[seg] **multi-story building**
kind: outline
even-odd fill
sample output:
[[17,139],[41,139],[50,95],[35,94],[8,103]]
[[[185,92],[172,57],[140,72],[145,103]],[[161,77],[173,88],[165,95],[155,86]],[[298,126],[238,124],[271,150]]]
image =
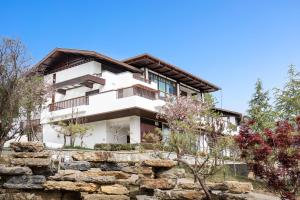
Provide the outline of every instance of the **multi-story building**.
[[[195,96],[202,99],[204,93],[214,92],[220,89],[219,87],[166,62],[147,54],[144,54],[120,61],[100,54],[96,52],[92,51],[56,48],[37,64],[45,69],[44,75],[45,81],[49,84],[53,85],[55,92],[46,104],[41,113],[40,120],[42,136],[43,141],[49,146],[55,146],[55,144],[63,144],[63,137],[59,137],[59,133],[55,124],[60,121],[76,117],[83,119],[86,124],[90,125],[89,135],[84,141],[85,146],[92,147],[97,143],[140,143],[144,133],[152,130],[157,127],[162,129],[163,133],[167,134],[168,130],[167,126],[155,117],[158,110],[165,102],[165,97],[169,95],[174,95]],[[223,109],[217,109],[222,113],[227,120],[236,123],[240,120],[241,114]]]

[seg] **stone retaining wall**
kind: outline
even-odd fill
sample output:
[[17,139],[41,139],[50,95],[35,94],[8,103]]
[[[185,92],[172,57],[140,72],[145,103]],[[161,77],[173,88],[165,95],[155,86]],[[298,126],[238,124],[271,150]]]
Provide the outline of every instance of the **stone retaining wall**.
[[[58,200],[74,200],[78,199],[89,200],[123,200],[136,199],[143,200],[168,199],[172,200],[181,199],[203,199],[205,196],[200,186],[191,179],[186,178],[186,174],[185,170],[177,167],[177,163],[173,160],[161,159],[157,159],[155,155],[147,154],[127,154],[99,151],[79,151],[72,154],[72,160],[62,163],[54,159],[51,151],[46,151],[41,143],[33,142],[27,142],[25,143],[12,143],[11,147],[14,151],[10,156],[10,165],[0,165],[0,173],[1,177],[0,182],[0,200],[3,199],[41,200],[45,199]],[[222,183],[208,183],[210,190],[217,190],[222,192],[215,198],[219,199],[220,194],[241,193],[246,193],[252,190],[252,185],[248,183],[230,182]]]

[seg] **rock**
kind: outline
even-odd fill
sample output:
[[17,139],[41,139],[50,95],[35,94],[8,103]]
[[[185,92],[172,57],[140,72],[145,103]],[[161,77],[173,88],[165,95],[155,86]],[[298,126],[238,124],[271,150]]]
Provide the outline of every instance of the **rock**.
[[52,167],[53,166],[41,166],[43,167],[35,166],[30,166],[30,167],[32,170],[33,174],[38,175],[45,175],[46,177],[54,175],[57,171],[57,169]]
[[121,171],[122,168],[128,166],[128,163],[123,163],[107,162],[101,163],[97,162],[93,162],[92,161],[91,166],[95,168],[99,168],[103,171]]
[[136,198],[136,200],[159,200],[157,198],[153,196],[141,195],[137,195]]
[[12,153],[12,157],[17,158],[49,158],[51,156],[50,152],[44,151],[40,151],[42,152],[18,152]]
[[32,174],[32,170],[30,168],[26,167],[18,167],[20,166],[13,167],[9,167],[1,166],[0,169],[0,174],[3,175],[22,175],[27,174],[25,175],[30,175]]
[[111,184],[115,183],[116,180],[115,176],[104,176],[92,175],[82,172],[74,170],[62,170],[53,176],[51,176],[50,175],[49,180],[62,181],[70,181],[85,182],[103,184]]
[[178,179],[177,182],[177,187],[180,189],[194,190],[199,189],[201,188],[199,183],[197,181],[195,184],[193,179],[181,178],[183,179]]
[[141,187],[141,188],[152,189],[165,189],[163,190],[171,189],[175,187],[176,181],[171,179],[159,178],[161,179],[142,179],[140,183]]
[[238,194],[247,193],[252,191],[253,189],[253,187],[251,183],[250,182],[246,182],[230,181],[225,181],[224,183],[228,188],[228,192]]
[[127,179],[131,176],[130,175],[120,171],[104,171],[91,170],[83,172],[85,174],[89,176],[113,176],[117,178],[118,179]]
[[157,197],[157,199],[170,200],[199,200],[203,198],[205,196],[204,192],[200,191],[190,190],[163,190],[155,189],[154,194],[155,197]]
[[[214,192],[212,193],[212,197],[213,199],[230,200],[258,200],[258,198],[252,198],[247,195],[248,194],[235,194],[224,192],[220,192],[216,193]],[[274,198],[270,197],[268,198],[264,198],[260,200],[274,200]]]
[[81,176],[83,177],[79,177],[75,178],[75,181],[82,182],[96,183],[101,184],[112,184],[116,182],[116,178],[113,176],[103,176],[89,177]]
[[78,182],[64,181],[46,181],[43,185],[43,186],[45,189],[46,190],[63,190],[81,192],[96,192],[97,190],[97,185],[93,183]]
[[11,159],[11,164],[14,165],[26,166],[33,167],[39,167],[50,166],[51,162],[50,158],[15,158]]
[[171,168],[171,169],[164,171],[166,170],[161,170],[156,173],[156,176],[159,178],[172,178],[170,179],[179,178],[185,178],[185,170],[181,168]]
[[106,193],[104,194],[109,194],[124,195],[129,194],[129,192],[127,188],[121,185],[117,184],[113,185],[101,186],[101,192]]
[[130,198],[128,196],[124,195],[114,195],[98,194],[83,194],[81,195],[83,200],[129,200]]
[[[62,196],[61,192],[57,191],[36,191],[35,189],[34,194],[32,191],[31,193],[22,191],[23,192],[14,192],[12,193],[11,191],[4,194],[2,199],[0,195],[0,200],[67,200],[64,198],[62,198]],[[65,198],[65,195],[64,196]]]
[[128,167],[124,167],[120,170],[126,173],[134,174],[138,174],[151,175],[153,173],[152,168],[153,167],[139,166],[126,166]]
[[45,176],[39,175],[31,175],[33,176],[27,175],[24,175],[20,176],[15,176],[9,177],[5,183],[3,185],[4,188],[17,189],[41,189],[43,188],[42,185],[46,180]]
[[253,171],[250,171],[248,174],[248,179],[253,180],[255,180],[255,175]]
[[74,161],[72,162],[68,162],[64,163],[61,165],[63,169],[68,169],[66,170],[70,169],[73,170],[86,171],[90,169],[91,168],[91,164],[89,162],[85,161]]
[[171,168],[177,165],[177,162],[176,162],[172,160],[163,160],[158,159],[154,160],[147,160],[143,161],[143,163],[142,164],[146,166],[154,167],[159,168]]
[[77,152],[71,156],[76,161],[81,161],[98,162],[104,162],[108,160],[108,158],[112,157],[112,153],[110,152],[104,152],[98,151],[100,152]]
[[116,183],[124,186],[129,187],[131,185],[140,185],[138,184],[139,178],[139,176],[135,174],[133,174],[129,177],[131,178],[125,179],[120,179],[116,180]]
[[10,142],[10,147],[16,152],[40,152],[44,150],[44,146],[43,143],[39,142],[12,142],[11,144]]
[[227,185],[226,184],[221,182],[222,183],[215,183],[209,182],[206,184],[209,190],[213,190],[226,191],[229,189]]

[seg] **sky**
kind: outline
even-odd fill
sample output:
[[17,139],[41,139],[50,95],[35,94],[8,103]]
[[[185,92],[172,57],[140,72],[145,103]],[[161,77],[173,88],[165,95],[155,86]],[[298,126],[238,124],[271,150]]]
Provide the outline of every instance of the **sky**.
[[262,79],[265,88],[271,91],[275,87],[281,87],[286,80],[288,65],[294,64],[300,72],[300,0],[180,0],[54,0],[48,1],[28,0],[24,1],[14,0],[1,0],[0,7],[0,37],[18,38],[25,44],[32,58],[32,64],[37,62],[53,49],[57,47],[93,50],[116,59],[123,59],[147,52],[192,73],[221,87],[223,91],[215,92],[219,107],[245,113],[250,99],[254,91],[254,84],[258,78]]

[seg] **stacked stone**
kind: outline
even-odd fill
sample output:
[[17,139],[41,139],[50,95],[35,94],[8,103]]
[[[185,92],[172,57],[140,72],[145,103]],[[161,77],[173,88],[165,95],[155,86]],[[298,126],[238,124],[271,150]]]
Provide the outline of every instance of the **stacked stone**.
[[[0,199],[7,199],[41,200],[45,199],[58,200],[74,200],[78,199],[87,200],[127,200],[131,199],[146,200],[180,200],[203,199],[205,196],[199,184],[195,184],[192,179],[186,178],[185,170],[177,167],[177,162],[171,160],[151,159],[140,154],[134,154],[125,156],[117,153],[95,151],[87,152],[79,151],[72,155],[74,161],[62,163],[58,172],[50,175],[45,169],[51,169],[51,163],[50,154],[44,150],[43,144],[39,143],[27,142],[29,143],[12,143],[11,147],[14,151],[11,160],[11,166],[0,166],[1,181],[3,182],[2,188],[6,190],[18,190],[14,193],[1,195],[0,189]],[[245,193],[251,191],[252,186],[243,183],[225,182],[226,183],[210,184],[210,190],[220,190],[222,195],[219,199],[224,199],[223,197],[232,193]],[[231,195],[226,199],[231,199]]]
[[44,151],[44,147],[42,143],[38,142],[24,142],[19,143],[11,143],[11,147],[15,153],[12,153],[10,161],[10,166],[4,166],[4,165],[0,167],[0,173],[3,185],[3,188],[10,189],[43,189],[43,184],[46,180],[45,176],[36,172],[43,170],[48,169],[51,164],[50,154],[48,152]]

